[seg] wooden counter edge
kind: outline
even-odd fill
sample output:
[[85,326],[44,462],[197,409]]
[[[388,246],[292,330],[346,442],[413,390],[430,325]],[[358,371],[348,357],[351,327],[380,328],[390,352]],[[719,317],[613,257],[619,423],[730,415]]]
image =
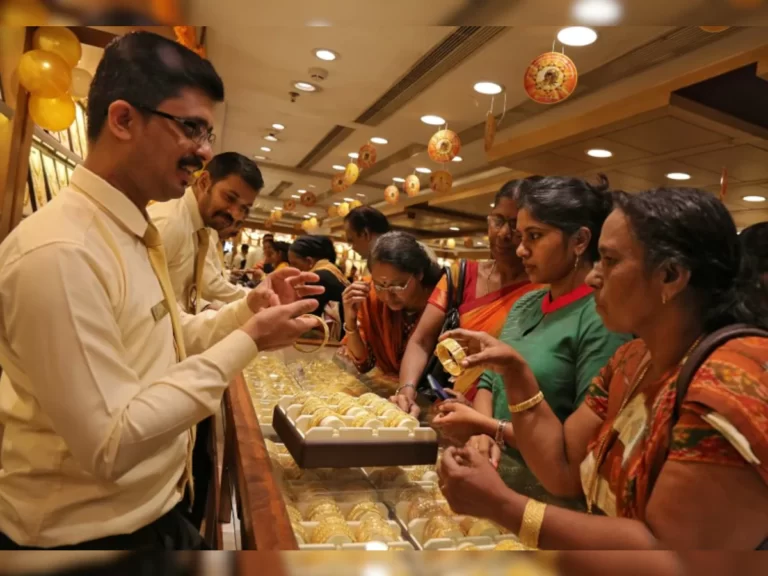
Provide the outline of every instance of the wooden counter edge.
[[233,431],[233,449],[236,465],[233,471],[238,491],[242,516],[241,521],[243,528],[244,540],[242,544],[243,549],[266,551],[297,550],[298,547],[285,506],[281,489],[273,474],[271,462],[247,386],[241,373],[230,385],[224,395],[226,426]]

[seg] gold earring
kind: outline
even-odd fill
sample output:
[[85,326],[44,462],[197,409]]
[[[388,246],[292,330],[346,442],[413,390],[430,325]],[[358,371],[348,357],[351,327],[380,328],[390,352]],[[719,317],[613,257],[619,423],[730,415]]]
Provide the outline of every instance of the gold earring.
[[666,305],[667,301],[667,297],[664,293],[662,296],[662,305]]
[[580,255],[578,254],[577,253],[576,258],[574,265],[574,270],[577,270],[579,266],[580,262]]

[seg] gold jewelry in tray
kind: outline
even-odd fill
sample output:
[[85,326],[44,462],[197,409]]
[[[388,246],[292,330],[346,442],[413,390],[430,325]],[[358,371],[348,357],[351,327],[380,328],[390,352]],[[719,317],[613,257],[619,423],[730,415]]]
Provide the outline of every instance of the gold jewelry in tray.
[[452,339],[448,338],[438,343],[435,352],[438,358],[446,372],[453,376],[459,376],[463,371],[461,363],[466,357],[466,353],[459,343]]

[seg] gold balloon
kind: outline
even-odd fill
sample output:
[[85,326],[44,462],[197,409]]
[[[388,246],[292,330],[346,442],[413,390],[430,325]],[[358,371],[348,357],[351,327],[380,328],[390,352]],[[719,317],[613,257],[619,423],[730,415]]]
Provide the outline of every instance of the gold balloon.
[[327,210],[328,217],[332,218],[338,216],[338,209],[335,205],[331,205]]
[[82,99],[87,98],[93,77],[88,71],[81,68],[74,68],[72,71],[72,79],[70,93],[74,99]]
[[20,27],[38,25],[47,22],[50,16],[48,11],[39,1],[21,0],[10,0],[0,4],[0,26]]
[[37,49],[44,50],[55,53],[61,57],[68,65],[70,69],[75,67],[78,63],[82,55],[82,49],[80,41],[74,33],[68,28],[60,26],[39,27],[33,36],[33,46]]
[[346,186],[350,186],[354,184],[357,180],[359,175],[359,170],[358,166],[354,163],[349,163],[345,169],[344,178],[344,183]]
[[281,220],[283,215],[282,210],[278,209],[275,209],[272,213],[272,214],[271,218],[275,221],[277,221]]
[[19,81],[26,90],[35,95],[51,98],[66,95],[72,82],[71,69],[61,57],[54,53],[41,50],[32,50],[23,54],[19,62],[18,71]]
[[352,209],[352,210],[362,206],[363,205],[361,201],[357,200],[353,200],[353,201],[349,203],[350,209]]
[[342,217],[348,216],[346,215],[349,214],[350,208],[349,204],[346,202],[342,202],[338,208],[338,215]]
[[446,246],[450,249],[454,249],[456,245],[455,239],[451,238],[449,238],[446,243]]
[[55,132],[67,129],[75,121],[76,115],[75,105],[71,97],[68,94],[58,98],[47,98],[32,94],[29,101],[29,112],[34,122],[42,128]]

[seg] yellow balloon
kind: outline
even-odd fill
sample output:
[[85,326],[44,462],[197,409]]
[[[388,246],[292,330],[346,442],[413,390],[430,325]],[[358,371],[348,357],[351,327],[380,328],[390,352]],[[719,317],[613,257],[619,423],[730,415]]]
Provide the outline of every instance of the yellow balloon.
[[75,121],[76,111],[74,102],[70,96],[66,95],[56,98],[47,98],[32,94],[29,101],[29,112],[34,122],[41,127],[55,132],[67,129]]
[[81,68],[75,68],[71,71],[72,77],[70,92],[73,98],[80,100],[81,99],[87,98],[93,77],[88,71]]
[[38,25],[47,22],[50,16],[49,12],[43,5],[36,1],[24,0],[12,0],[1,3],[0,7],[0,26],[9,26],[18,27]]
[[78,63],[82,55],[82,49],[80,41],[77,37],[69,28],[58,26],[51,26],[47,27],[41,27],[36,30],[33,39],[33,47],[58,54],[68,65],[70,69],[75,67]]
[[50,98],[64,95],[68,92],[72,79],[71,70],[67,64],[61,57],[54,53],[41,50],[32,50],[23,54],[19,62],[18,70],[19,82],[32,94]]

